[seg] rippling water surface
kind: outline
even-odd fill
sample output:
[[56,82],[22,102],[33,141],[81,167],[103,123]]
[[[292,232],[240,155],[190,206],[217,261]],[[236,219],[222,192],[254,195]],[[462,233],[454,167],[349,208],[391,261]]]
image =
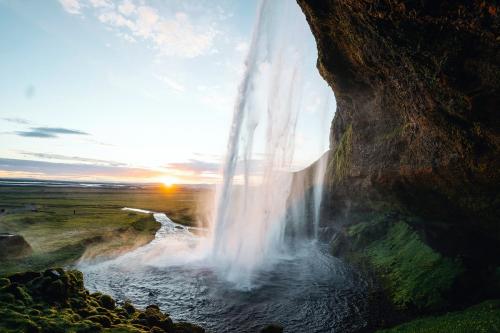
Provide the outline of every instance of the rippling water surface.
[[329,255],[315,243],[308,243],[281,257],[272,259],[268,268],[261,271],[253,277],[254,285],[243,288],[218,278],[217,271],[204,257],[203,237],[197,236],[190,230],[174,223],[165,214],[155,214],[155,218],[163,224],[154,241],[134,251],[112,260],[96,264],[82,263],[79,268],[84,272],[87,289],[110,294],[119,300],[130,299],[136,306],[143,307],[150,304],[157,304],[177,321],[183,320],[200,324],[211,332],[255,332],[265,324],[278,323],[285,327],[285,332],[352,332],[364,326],[365,322],[364,282],[339,260]]

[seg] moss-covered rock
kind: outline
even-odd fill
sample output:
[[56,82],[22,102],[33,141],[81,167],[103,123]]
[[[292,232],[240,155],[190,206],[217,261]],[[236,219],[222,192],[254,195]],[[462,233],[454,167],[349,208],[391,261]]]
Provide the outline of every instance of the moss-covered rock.
[[364,254],[379,275],[390,291],[394,304],[401,308],[413,307],[430,310],[442,308],[447,304],[445,296],[449,291],[462,272],[461,260],[446,258],[434,251],[422,241],[416,232],[412,230],[405,222],[400,221],[389,227],[385,236],[374,241],[364,249]]
[[446,257],[429,246],[422,238],[418,231],[414,229],[407,217],[393,214],[368,214],[365,220],[345,227],[332,245],[332,250],[335,254],[343,256],[373,276],[386,295],[395,311],[407,311],[421,313],[425,313],[446,308],[454,298],[453,293],[459,283],[463,278],[464,267],[461,259],[457,257]]
[[146,332],[169,333],[203,333],[204,329],[194,324],[182,323],[173,323],[172,319],[155,305],[148,306],[144,311],[136,309],[130,302],[126,302],[122,307],[117,307],[115,300],[108,295],[97,293],[90,294],[83,286],[83,274],[75,270],[64,270],[59,268],[46,270],[42,273],[34,272],[19,273],[0,280],[0,332],[11,333],[17,332],[38,333],[64,333],[68,332],[85,333],[105,332],[110,333],[142,333]]
[[203,333],[204,329],[196,325],[190,324],[192,323],[182,322],[178,322],[173,324],[175,333]]
[[463,258],[458,256],[446,256],[430,246],[419,228],[419,220],[410,215],[406,215],[401,211],[385,211],[379,214],[372,212],[354,215],[353,221],[338,230],[337,235],[331,244],[334,254],[343,257],[365,272],[371,282],[367,299],[370,309],[370,324],[372,329],[390,326],[423,315],[448,311],[482,301],[472,299],[463,302],[463,296],[469,293],[467,272],[464,267]]
[[99,303],[105,308],[111,310],[113,310],[115,307],[115,301],[108,295],[101,295],[99,299]]

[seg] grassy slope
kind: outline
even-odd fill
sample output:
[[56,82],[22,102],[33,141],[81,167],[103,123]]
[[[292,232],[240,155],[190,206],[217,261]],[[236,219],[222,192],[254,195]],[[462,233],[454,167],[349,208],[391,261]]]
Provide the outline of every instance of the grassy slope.
[[[438,310],[446,309],[449,305],[446,299],[446,294],[450,292],[453,283],[463,273],[463,266],[460,260],[456,258],[448,258],[443,256],[429,247],[403,218],[398,222],[389,222],[385,218],[369,217],[369,221],[356,224],[347,229],[346,234],[352,247],[349,257],[362,266],[368,265],[369,269],[374,270],[387,293],[393,305],[400,310],[411,309],[428,313]],[[405,323],[391,329],[378,331],[378,333],[487,333],[500,332],[500,300],[490,300],[471,307],[465,310],[448,313],[444,315],[425,317]]]
[[494,301],[487,301],[462,311],[453,312],[440,316],[432,316],[416,320],[403,324],[391,329],[378,331],[377,333],[491,333],[500,332],[500,300]]
[[[186,224],[193,224],[196,218],[196,202],[206,192],[180,188],[167,190],[163,188],[131,189],[54,188],[47,187],[0,187],[0,207],[6,210],[7,214],[0,215],[0,231],[21,234],[33,248],[33,254],[21,260],[4,261],[0,266],[0,274],[6,274],[14,271],[39,270],[52,266],[62,265],[75,261],[85,253],[92,256],[96,253],[112,255],[141,245],[151,240],[159,226],[150,215],[134,213],[120,210],[124,206],[165,212],[175,221]],[[36,207],[36,211],[31,211],[30,207]]]
[[447,303],[444,296],[450,289],[453,283],[462,273],[462,266],[460,260],[444,257],[425,244],[416,232],[412,230],[404,220],[394,223],[388,224],[374,218],[371,222],[361,223],[350,227],[347,232],[354,247],[354,251],[351,255],[357,260],[361,260],[368,263],[370,267],[376,271],[377,275],[388,292],[392,302],[398,309],[414,308],[428,311],[447,307]]

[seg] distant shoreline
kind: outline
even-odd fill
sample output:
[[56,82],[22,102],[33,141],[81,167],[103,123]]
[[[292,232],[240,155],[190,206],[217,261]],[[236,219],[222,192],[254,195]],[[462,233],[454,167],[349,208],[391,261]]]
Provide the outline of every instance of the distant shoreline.
[[[23,187],[32,186],[42,187],[81,188],[109,188],[126,189],[149,188],[155,188],[164,186],[160,183],[138,183],[116,182],[70,181],[72,180],[47,180],[37,179],[15,178],[0,178],[0,186],[19,186]],[[195,189],[196,188],[205,189],[213,187],[215,185],[207,184],[175,184],[179,187]]]

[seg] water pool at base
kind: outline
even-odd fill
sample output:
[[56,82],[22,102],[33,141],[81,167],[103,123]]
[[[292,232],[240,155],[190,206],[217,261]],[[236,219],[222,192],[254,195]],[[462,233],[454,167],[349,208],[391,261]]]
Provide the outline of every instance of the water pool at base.
[[352,332],[366,326],[365,282],[340,260],[327,254],[325,250],[312,242],[306,243],[285,256],[275,259],[272,264],[255,274],[251,288],[242,288],[220,278],[216,269],[203,259],[202,237],[197,236],[185,228],[174,223],[165,214],[155,214],[155,218],[163,224],[154,241],[149,244],[115,259],[99,263],[80,263],[79,268],[84,272],[87,289],[109,294],[119,300],[131,300],[135,306],[144,307],[150,304],[157,304],[176,321],[188,321],[201,325],[210,332],[256,332],[266,324],[275,323],[282,325],[286,332]]

